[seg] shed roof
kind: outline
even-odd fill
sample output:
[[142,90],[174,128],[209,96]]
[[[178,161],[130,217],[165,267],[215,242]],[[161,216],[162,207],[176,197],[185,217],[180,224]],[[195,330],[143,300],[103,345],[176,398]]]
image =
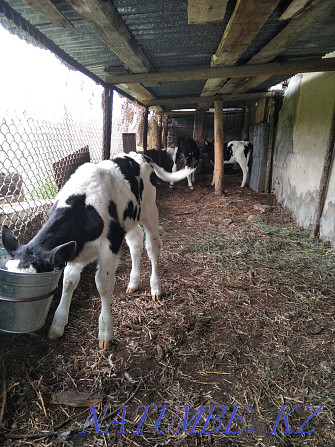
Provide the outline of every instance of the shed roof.
[[200,109],[208,109],[215,99],[223,99],[228,106],[247,101],[254,94],[260,95],[267,91],[269,87],[299,72],[335,70],[335,58],[322,59],[324,55],[335,50],[335,0],[129,0],[10,0],[0,2],[0,13],[26,30],[68,63],[103,85],[116,87],[145,105],[160,107],[165,110],[194,105]]

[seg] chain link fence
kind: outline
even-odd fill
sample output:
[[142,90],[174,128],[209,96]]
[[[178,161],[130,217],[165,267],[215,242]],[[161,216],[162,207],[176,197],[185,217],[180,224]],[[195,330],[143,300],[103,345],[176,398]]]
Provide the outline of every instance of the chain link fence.
[[[1,83],[0,122],[0,226],[6,224],[15,232],[21,243],[26,243],[34,236],[48,218],[48,214],[57,193],[77,167],[86,162],[99,162],[103,157],[103,119],[102,98],[103,88],[90,79],[64,65],[46,50],[38,34],[34,36],[34,28],[5,9],[5,5],[0,3],[0,33],[11,33],[10,38],[21,39],[20,45],[25,45],[23,52],[31,51],[30,47],[40,52],[41,63],[45,66],[55,63],[46,57],[52,57],[61,68],[60,80],[50,80],[47,88],[43,90],[43,74],[36,70],[34,79],[29,80],[27,68],[22,79],[23,86],[15,82],[14,75],[18,70],[14,65],[17,58],[22,61],[22,55],[7,55],[7,60],[2,60],[2,65],[10,66],[8,79]],[[114,92],[111,149],[111,158],[123,150],[123,133],[132,132],[136,135],[136,147],[142,150],[145,109]],[[5,59],[5,55],[0,53],[0,58]],[[0,76],[5,76],[3,69]]]

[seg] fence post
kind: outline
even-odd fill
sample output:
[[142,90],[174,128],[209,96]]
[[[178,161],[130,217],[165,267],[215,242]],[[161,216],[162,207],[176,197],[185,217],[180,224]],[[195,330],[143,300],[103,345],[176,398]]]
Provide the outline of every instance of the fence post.
[[215,195],[222,195],[224,187],[223,186],[223,172],[224,168],[223,147],[224,143],[223,132],[224,132],[223,125],[223,101],[219,100],[220,101],[214,101],[214,149],[215,153],[214,157],[215,161],[214,173],[215,177]]
[[143,127],[143,151],[145,151],[147,150],[148,132],[148,117],[149,113],[148,111],[148,107],[145,108]]
[[113,95],[113,89],[109,87],[105,87],[103,94],[103,159],[106,160],[110,159],[111,151],[111,143],[112,121],[112,117]]

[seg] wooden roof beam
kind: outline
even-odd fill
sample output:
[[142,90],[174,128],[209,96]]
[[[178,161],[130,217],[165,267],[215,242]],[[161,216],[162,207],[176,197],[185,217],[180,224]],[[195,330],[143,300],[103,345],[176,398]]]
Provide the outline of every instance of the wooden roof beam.
[[[287,26],[279,33],[255,55],[251,59],[247,64],[256,64],[267,63],[273,59],[288,48],[295,42],[314,28],[322,23],[327,18],[335,14],[335,4],[334,0],[323,0],[322,2],[317,4],[306,11],[303,15],[296,19],[289,22]],[[254,78],[249,81],[246,78],[237,84],[234,80],[230,81],[228,85],[226,85],[219,91],[220,93],[224,92],[241,91],[247,91],[263,83],[266,79],[263,73],[258,80]]]
[[35,11],[41,14],[49,21],[58,27],[65,28],[72,28],[73,26],[71,22],[64,16],[50,0],[23,0],[23,2]]
[[[180,107],[186,105],[192,105],[197,104],[203,100],[203,97],[187,97],[167,98],[163,99],[147,100],[143,101],[143,105],[150,107],[158,105],[162,107]],[[277,95],[277,93],[273,91],[269,92],[263,92],[246,94],[242,94],[234,95],[236,94],[222,95],[214,95],[210,97],[206,97],[206,100],[211,103],[217,100],[221,100],[225,102],[240,101],[257,99],[261,97],[272,97]]]
[[201,80],[220,78],[242,78],[254,76],[285,74],[291,75],[300,72],[331,71],[335,71],[335,58],[322,59],[318,58],[316,59],[306,60],[290,62],[276,62],[264,64],[260,64],[222,67],[212,68],[204,68],[200,69],[196,68],[181,71],[165,72],[158,73],[156,72],[136,74],[106,74],[106,81],[113,84],[149,83],[188,81]]
[[225,13],[228,0],[188,0],[188,24],[197,25],[220,22],[224,20]]
[[150,63],[143,51],[132,34],[131,34],[111,2],[105,2],[102,0],[67,0],[70,5],[88,24],[121,61],[124,66],[133,72],[137,73],[150,71],[152,68]]
[[[150,71],[152,67],[150,62],[144,53],[142,49],[128,29],[112,3],[101,0],[67,0],[71,7],[77,12],[80,17],[84,19],[97,35],[119,59],[125,68],[136,73],[144,73]],[[122,84],[120,88],[136,99],[143,103],[143,100],[154,99],[154,96],[140,84],[128,85]]]
[[[234,65],[240,58],[267,21],[269,17],[278,5],[279,0],[264,0],[260,2],[257,0],[237,0],[236,6],[223,35],[222,39],[216,52],[212,57],[211,66],[216,67],[226,65]],[[221,79],[220,78],[208,80],[205,85],[202,92],[201,96],[209,96],[217,93],[224,84],[226,80],[225,78]]]
[[323,0],[292,0],[292,1],[288,6],[284,12],[279,18],[279,20],[285,20],[294,19],[301,15],[302,14],[308,9],[313,6],[314,6],[322,1]]

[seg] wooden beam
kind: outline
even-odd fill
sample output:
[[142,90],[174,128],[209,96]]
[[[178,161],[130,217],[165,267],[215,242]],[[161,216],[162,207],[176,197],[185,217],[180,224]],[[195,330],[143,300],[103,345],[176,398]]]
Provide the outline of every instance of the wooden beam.
[[[251,59],[247,64],[266,64],[288,48],[296,41],[321,23],[327,18],[335,14],[335,4],[334,0],[325,0],[320,3],[312,7],[301,16],[295,20],[293,20],[265,46],[255,55]],[[260,73],[259,78],[255,77],[249,80],[245,79],[238,83],[229,81],[229,84],[220,89],[220,93],[224,92],[227,93],[235,91],[245,92],[254,88],[266,81],[270,76],[265,76],[265,73]],[[320,59],[320,61],[327,60],[325,59]],[[298,72],[304,73],[299,70]]]
[[143,130],[143,151],[145,151],[147,150],[148,132],[148,118],[149,112],[148,107],[146,107],[144,115]]
[[260,2],[259,0],[238,0],[233,13],[225,30],[221,41],[215,55],[213,55],[211,63],[212,67],[234,65],[242,55],[267,21],[270,16],[276,8],[280,0],[264,0]]
[[244,140],[249,140],[249,130],[250,126],[251,108],[250,103],[247,103],[245,109],[244,124],[242,138]]
[[225,13],[228,0],[188,0],[188,24],[197,25],[201,24],[214,23],[220,22],[224,20]]
[[280,32],[266,45],[254,56],[253,56],[249,62],[251,64],[265,63],[268,62],[288,48],[303,36],[335,13],[335,4],[334,0],[325,0],[311,8],[296,20],[290,21],[286,27]]
[[298,73],[302,73],[322,71],[335,71],[335,57],[333,58],[307,60],[290,62],[275,62],[263,64],[249,64],[238,66],[232,66],[212,68],[205,68],[199,69],[195,68],[181,71],[163,72],[157,73],[157,72],[122,75],[116,75],[106,74],[106,82],[113,84],[149,83],[162,82],[168,82],[189,81],[211,79],[215,81],[219,78],[243,78],[255,76],[267,75],[271,76],[281,74],[286,74],[290,75]]
[[324,162],[320,180],[319,192],[312,225],[311,230],[311,237],[318,237],[320,228],[320,222],[324,207],[328,189],[330,177],[331,172],[334,159],[335,151],[335,102],[334,100],[332,118],[331,123]]
[[[135,39],[126,26],[111,2],[105,2],[102,0],[68,0],[68,2],[77,13],[82,17],[98,36],[120,60],[125,67],[132,72],[139,73],[150,71],[152,68],[150,63],[140,46]],[[154,97],[146,88],[139,84],[130,86],[123,83],[119,88],[141,102],[145,99],[153,99]]]
[[103,94],[103,160],[110,160],[111,139],[112,127],[112,119],[113,97],[113,91],[110,87],[105,87]]
[[124,66],[133,72],[143,72],[150,71],[152,68],[150,63],[143,51],[132,34],[131,34],[111,2],[105,2],[102,0],[67,0],[70,5],[88,24],[100,38],[113,52],[120,60]]
[[223,149],[224,143],[224,138],[223,131],[224,133],[223,124],[223,101],[215,101],[214,104],[214,159],[215,163],[214,168],[215,190],[215,195],[222,195],[224,187],[223,185],[224,165]]
[[279,18],[279,20],[287,20],[296,18],[303,13],[312,6],[313,6],[321,1],[322,0],[293,0],[289,5],[284,12]]
[[270,194],[271,190],[272,165],[273,151],[274,144],[275,124],[275,118],[276,98],[270,98],[268,103],[269,109],[268,119],[269,125],[269,134],[268,141],[267,156],[267,160],[265,180],[265,193]]
[[71,22],[64,16],[50,0],[24,0],[22,1],[35,11],[41,14],[48,20],[56,26],[63,28],[72,28],[73,26]]
[[194,119],[193,138],[196,142],[197,141],[202,139],[203,128],[204,120],[204,113],[203,111],[201,112],[196,112],[194,115]]
[[[264,0],[260,2],[256,0],[237,0],[234,11],[225,30],[222,39],[216,52],[212,57],[211,66],[213,67],[234,65],[249,46],[252,41],[266,22],[273,11],[276,7],[280,0]],[[209,79],[204,86],[201,96],[210,96],[216,94],[224,85],[228,76],[221,76],[216,79]]]
[[[200,103],[203,98],[195,96],[193,97],[183,97],[171,98],[159,99],[143,101],[143,105],[150,107],[159,105],[163,107],[178,107]],[[241,101],[250,100],[254,100],[263,97],[269,97],[276,96],[276,92],[270,91],[272,92],[264,92],[252,93],[236,95],[231,94],[229,95],[216,95],[205,98],[212,103],[217,100],[221,100],[224,102]]]

